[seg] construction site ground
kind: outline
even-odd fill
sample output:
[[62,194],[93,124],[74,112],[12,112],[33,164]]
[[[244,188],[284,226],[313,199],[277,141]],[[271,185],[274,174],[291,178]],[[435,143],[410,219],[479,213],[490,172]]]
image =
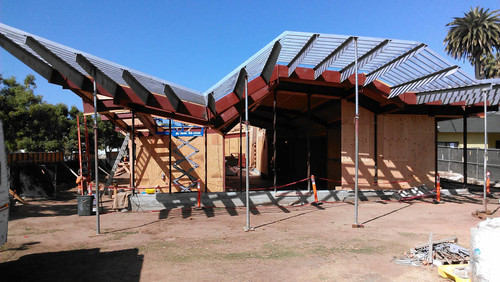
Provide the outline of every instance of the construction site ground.
[[[16,205],[9,222],[8,242],[0,248],[0,271],[1,281],[270,281],[447,281],[439,277],[436,266],[417,267],[398,265],[391,261],[416,245],[427,243],[431,231],[435,240],[456,236],[460,245],[468,248],[470,244],[470,228],[475,227],[480,220],[470,213],[483,207],[480,195],[445,196],[441,204],[433,204],[431,199],[415,200],[408,203],[374,200],[359,202],[359,221],[365,228],[351,228],[354,221],[354,206],[352,202],[325,203],[320,206],[265,206],[253,209],[250,218],[254,231],[244,232],[246,221],[245,208],[216,208],[209,211],[186,208],[148,212],[115,212],[110,210],[111,201],[104,197],[105,213],[101,215],[101,235],[96,235],[96,216],[78,216],[75,191],[60,192],[58,200],[32,201],[28,206]],[[489,209],[497,216],[498,200],[490,199]]]

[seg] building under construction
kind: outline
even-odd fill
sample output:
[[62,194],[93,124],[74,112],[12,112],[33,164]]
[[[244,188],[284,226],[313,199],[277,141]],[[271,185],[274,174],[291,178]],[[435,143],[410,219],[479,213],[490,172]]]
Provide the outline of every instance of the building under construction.
[[[98,112],[102,118],[110,120],[118,129],[131,135],[130,152],[133,187],[148,188],[161,187],[163,192],[188,191],[200,180],[202,190],[210,192],[225,191],[226,160],[233,154],[238,167],[243,167],[243,158],[248,159],[253,167],[269,180],[269,188],[313,176],[324,181],[320,189],[353,189],[357,174],[359,189],[401,189],[423,184],[433,186],[437,168],[436,153],[436,123],[441,120],[460,118],[498,109],[500,94],[499,80],[476,80],[457,66],[451,64],[420,42],[328,34],[284,32],[205,92],[199,92],[125,67],[8,26],[0,23],[0,46],[49,81],[71,91],[82,98],[85,113]],[[246,132],[245,113],[253,130]],[[242,141],[248,134],[250,142]],[[245,154],[248,143],[249,155]]]

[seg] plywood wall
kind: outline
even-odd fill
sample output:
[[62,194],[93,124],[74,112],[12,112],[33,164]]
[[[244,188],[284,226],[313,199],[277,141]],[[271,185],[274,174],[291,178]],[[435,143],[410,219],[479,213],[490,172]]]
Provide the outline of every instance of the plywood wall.
[[[374,149],[374,114],[366,109],[359,107],[359,167],[358,178],[359,188],[363,188],[368,189],[373,187],[375,172]],[[354,124],[355,111],[354,104],[342,99],[341,124],[341,160],[342,188],[354,188],[355,176],[355,122]]]
[[[174,152],[174,149],[182,145],[182,141],[172,138],[172,167],[169,161],[170,154],[169,149],[169,136],[156,137],[157,136],[144,137],[136,138],[136,185],[139,187],[165,187],[163,191],[168,191],[170,169],[172,169],[172,179],[183,175],[173,167],[173,163],[182,159],[181,155],[186,156],[191,154],[195,151],[188,146],[183,146],[180,150],[180,155]],[[199,151],[189,158],[200,166],[194,169],[190,174],[201,180],[201,187],[204,192],[207,187],[209,192],[223,191],[223,164],[222,137],[216,133],[210,133],[210,134],[194,139],[190,144]],[[196,166],[186,161],[178,163],[186,172]],[[208,183],[205,184],[205,138],[207,138],[207,169]],[[190,181],[187,177],[183,177],[180,182],[185,186],[189,185]],[[172,186],[172,192],[177,192],[182,189]],[[186,141],[193,137],[181,137]]]
[[[359,189],[402,189],[425,184],[429,187],[434,187],[435,152],[434,147],[434,118],[426,116],[396,115],[377,115],[377,168],[378,184],[375,183],[375,118],[374,113],[360,107],[359,130]],[[346,101],[342,101],[342,142],[341,146],[342,174],[342,189],[354,189],[355,170],[354,155],[355,150],[354,127],[354,104]]]
[[379,143],[378,150],[378,165],[379,187],[384,188],[407,188],[423,184],[426,184],[428,188],[434,187],[435,167],[435,125],[433,117],[423,116],[397,115],[379,115],[378,120],[379,127],[378,132]]

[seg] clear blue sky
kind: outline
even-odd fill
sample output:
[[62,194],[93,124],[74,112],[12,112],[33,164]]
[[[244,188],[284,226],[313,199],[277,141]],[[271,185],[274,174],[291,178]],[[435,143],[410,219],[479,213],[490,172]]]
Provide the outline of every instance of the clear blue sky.
[[[493,10],[500,9],[500,1],[473,1],[469,0],[435,1],[291,1],[188,1],[133,1],[129,0],[113,1],[68,1],[52,0],[44,1],[0,0],[0,22],[68,46],[181,85],[203,92],[280,34],[286,30],[377,37],[418,41],[428,44],[433,50],[446,57],[442,43],[447,31],[445,25],[457,16],[461,16],[472,7],[479,6]],[[48,103],[64,103],[82,108],[80,99],[70,91],[48,83],[37,74],[37,88],[34,93],[42,95]],[[34,72],[0,47],[0,73],[5,77],[16,76],[21,82],[26,75]],[[447,58],[452,62],[461,66],[472,75],[472,68],[466,63]]]

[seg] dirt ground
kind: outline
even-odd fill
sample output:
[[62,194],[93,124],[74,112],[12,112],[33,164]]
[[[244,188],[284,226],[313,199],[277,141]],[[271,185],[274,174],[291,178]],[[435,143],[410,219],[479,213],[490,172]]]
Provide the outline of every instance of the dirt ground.
[[[63,192],[58,200],[36,201],[27,206],[17,205],[9,223],[8,242],[0,248],[0,280],[7,281],[242,281],[447,281],[439,277],[436,267],[415,267],[398,265],[390,261],[416,245],[428,242],[429,233],[433,232],[434,240],[457,235],[459,244],[465,247],[470,246],[470,229],[481,220],[471,216],[471,212],[481,208],[481,198],[457,196],[447,198],[438,206],[425,201],[402,203],[392,201],[366,201],[359,204],[359,223],[364,224],[364,228],[352,229],[354,207],[351,202],[326,203],[318,207],[308,205],[297,207],[262,207],[253,210],[250,219],[255,231],[243,232],[246,221],[245,208],[221,208],[206,210],[177,209],[154,212],[107,212],[101,216],[101,235],[96,235],[96,216],[77,216],[76,198],[73,192]],[[489,208],[495,211],[499,208],[498,200],[491,200]],[[109,199],[104,205],[111,207]]]

